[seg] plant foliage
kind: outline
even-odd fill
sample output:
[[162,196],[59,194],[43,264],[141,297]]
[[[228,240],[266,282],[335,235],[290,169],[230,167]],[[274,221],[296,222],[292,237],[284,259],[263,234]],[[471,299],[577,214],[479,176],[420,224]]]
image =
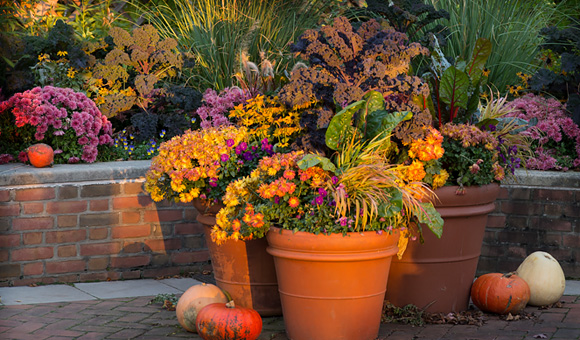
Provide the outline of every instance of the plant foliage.
[[295,108],[305,108],[301,118],[301,126],[308,132],[297,142],[300,147],[325,153],[325,132],[336,111],[362,99],[366,92],[372,90],[379,91],[385,99],[384,105],[387,112],[409,111],[414,113],[413,119],[398,126],[394,132],[396,137],[405,141],[423,137],[423,127],[431,124],[430,114],[414,100],[421,94],[427,96],[429,92],[428,86],[418,78],[407,74],[411,58],[421,54],[427,54],[427,50],[417,43],[409,43],[405,34],[396,31],[392,28],[383,26],[377,20],[371,20],[362,24],[358,30],[354,30],[346,18],[340,17],[334,20],[333,25],[324,26],[318,30],[307,30],[293,46],[291,50],[309,63],[310,67],[299,67],[294,69],[290,80],[279,93],[279,97],[287,106]]

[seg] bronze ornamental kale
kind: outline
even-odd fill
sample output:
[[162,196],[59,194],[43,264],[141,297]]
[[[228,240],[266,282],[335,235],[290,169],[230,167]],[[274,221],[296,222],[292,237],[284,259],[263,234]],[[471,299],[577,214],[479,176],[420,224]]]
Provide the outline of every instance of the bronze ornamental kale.
[[420,78],[408,74],[411,59],[421,54],[427,55],[429,51],[418,43],[409,43],[406,35],[376,20],[366,21],[356,31],[345,17],[339,17],[334,20],[333,25],[324,26],[318,30],[307,30],[291,47],[292,51],[308,62],[310,66],[294,67],[290,81],[281,90],[279,97],[286,105],[295,108],[304,108],[301,119],[301,127],[308,132],[298,141],[299,147],[324,152],[325,131],[331,119],[336,112],[350,104],[362,99],[365,93],[372,90],[380,92],[385,99],[385,110],[390,112],[411,111],[414,115],[412,120],[400,124],[395,131],[395,136],[402,141],[423,137],[423,127],[432,123],[430,114],[417,99],[420,95],[429,96],[429,88]]

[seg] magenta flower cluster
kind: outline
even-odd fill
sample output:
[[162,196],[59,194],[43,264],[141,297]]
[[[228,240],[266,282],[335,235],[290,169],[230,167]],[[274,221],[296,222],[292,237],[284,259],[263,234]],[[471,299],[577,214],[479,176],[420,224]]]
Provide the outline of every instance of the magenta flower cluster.
[[[99,110],[93,101],[84,94],[70,89],[47,86],[45,87],[37,87],[22,93],[17,93],[8,100],[0,103],[0,114],[10,108],[15,118],[15,123],[18,129],[28,124],[35,127],[34,139],[42,142],[45,138],[55,140],[73,131],[78,145],[82,146],[82,155],[78,155],[84,162],[95,162],[98,152],[98,145],[113,145],[111,123]],[[78,157],[72,156],[72,161],[78,161]]]
[[[537,124],[521,133],[533,139],[534,156],[527,160],[527,169],[548,170],[568,170],[567,164],[576,167],[580,167],[580,129],[569,116],[566,115],[565,108],[558,100],[551,98],[546,98],[532,94],[528,94],[514,100],[508,104],[511,108],[516,110],[507,115],[514,117],[521,118],[527,120],[537,118]],[[562,160],[569,160],[563,163]]]
[[235,105],[242,103],[251,98],[251,94],[237,87],[231,87],[225,89],[218,94],[215,90],[208,88],[203,95],[203,100],[204,104],[195,111],[201,120],[200,126],[204,129],[212,127],[225,126],[231,125],[228,116],[229,111],[234,108]]

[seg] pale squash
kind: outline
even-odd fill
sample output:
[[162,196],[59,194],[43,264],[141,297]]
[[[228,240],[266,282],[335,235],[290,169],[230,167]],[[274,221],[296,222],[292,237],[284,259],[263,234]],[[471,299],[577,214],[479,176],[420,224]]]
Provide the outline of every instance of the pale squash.
[[560,265],[556,259],[547,252],[537,251],[528,256],[516,270],[517,275],[526,281],[530,289],[530,299],[528,304],[534,306],[542,306],[552,304],[558,302],[565,290],[565,275]]
[[222,290],[218,287],[212,284],[202,283],[191,287],[185,291],[178,301],[176,308],[176,312],[178,321],[183,328],[190,332],[197,332],[196,325],[196,319],[199,312],[202,308],[210,304],[217,303],[227,303],[228,299]]

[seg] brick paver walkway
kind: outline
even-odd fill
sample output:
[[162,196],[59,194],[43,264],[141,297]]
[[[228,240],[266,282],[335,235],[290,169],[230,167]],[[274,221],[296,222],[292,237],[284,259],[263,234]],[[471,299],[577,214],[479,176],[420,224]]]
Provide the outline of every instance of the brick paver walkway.
[[[197,334],[184,331],[178,324],[174,312],[165,310],[159,305],[150,303],[152,297],[114,299],[0,307],[0,339],[27,339],[40,340],[83,339],[189,339],[202,340]],[[530,339],[580,339],[580,296],[563,296],[563,307],[541,310],[534,307],[526,307],[526,312],[533,313],[539,317],[528,320],[505,321],[494,315],[485,315],[486,322],[481,327],[466,325],[428,325],[421,327],[396,324],[382,324],[378,340],[441,339],[493,339],[497,340]],[[264,325],[260,340],[288,340],[284,332],[283,318],[264,318]]]

